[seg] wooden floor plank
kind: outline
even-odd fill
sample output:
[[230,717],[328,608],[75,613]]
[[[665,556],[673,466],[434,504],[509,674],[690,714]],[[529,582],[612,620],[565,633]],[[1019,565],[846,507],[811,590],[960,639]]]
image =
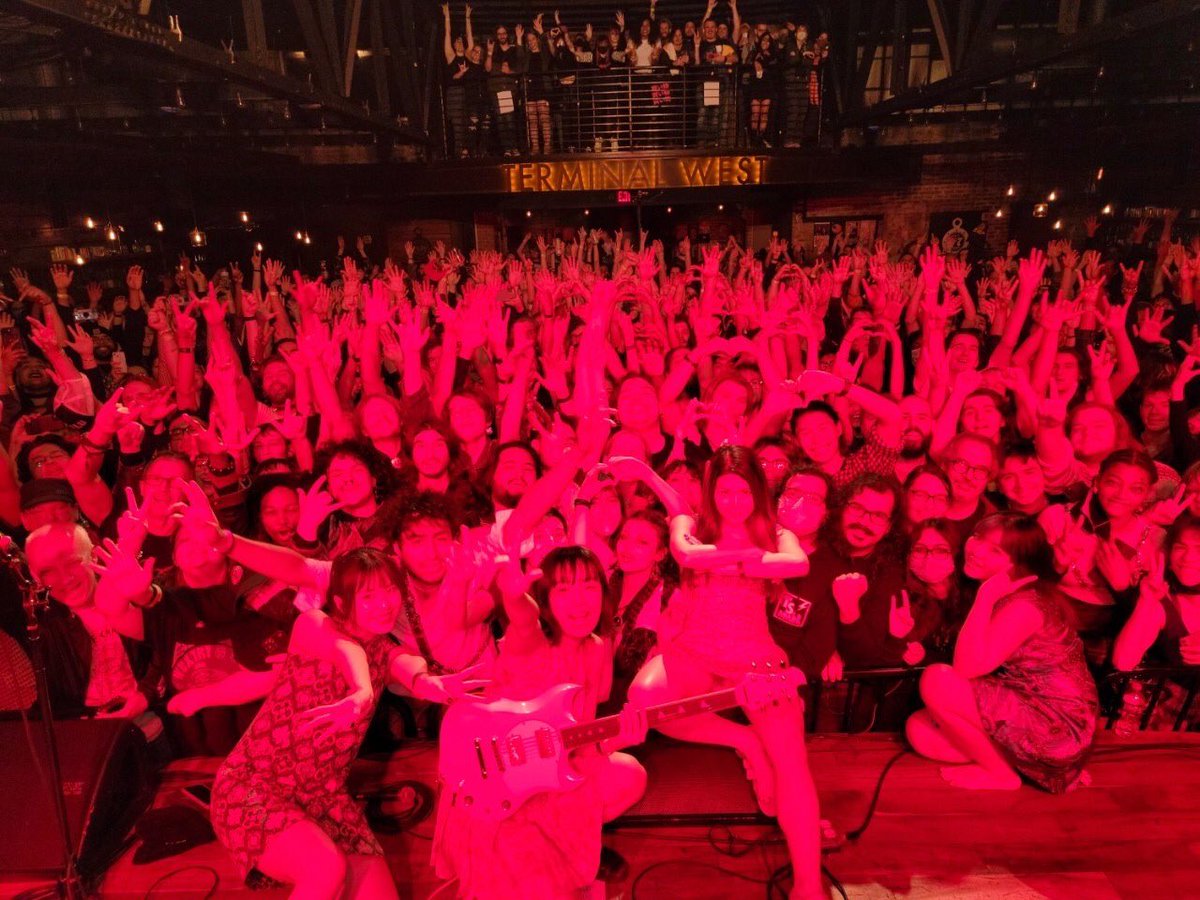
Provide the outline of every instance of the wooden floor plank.
[[[1200,896],[1200,735],[1166,736],[1159,733],[1116,742],[1107,734],[1089,767],[1094,785],[1062,797],[1025,787],[1013,793],[970,793],[945,785],[935,764],[907,755],[892,767],[883,786],[875,816],[862,838],[825,857],[854,900],[933,898],[1104,900]],[[630,827],[629,821],[606,834],[605,843],[626,858],[629,874],[609,885],[609,895],[627,900],[759,900],[765,894],[764,880],[787,859],[777,830],[770,822],[727,829],[689,826]],[[903,746],[894,735],[819,736],[807,748],[825,814],[842,830],[860,825],[883,768]],[[108,871],[100,896],[114,900],[141,900],[159,878],[182,869],[154,890],[156,899],[203,897],[216,872],[219,898],[284,898],[286,890],[249,891],[240,882],[224,849],[213,843],[147,866],[134,866],[129,852]],[[726,789],[735,802],[746,793],[740,763],[727,751],[664,745],[655,764],[665,777],[698,777],[687,768],[702,765],[703,790],[672,789],[700,812],[705,797]],[[409,833],[380,835],[404,899],[426,900],[438,886],[427,864],[433,823],[426,820]],[[357,761],[351,775],[351,789],[364,792],[407,779],[430,781],[436,766],[436,747],[413,744],[388,758]],[[165,774],[158,802],[169,803],[183,785],[210,780],[220,760],[200,759],[174,762]],[[10,896],[30,883],[0,883],[0,897]]]

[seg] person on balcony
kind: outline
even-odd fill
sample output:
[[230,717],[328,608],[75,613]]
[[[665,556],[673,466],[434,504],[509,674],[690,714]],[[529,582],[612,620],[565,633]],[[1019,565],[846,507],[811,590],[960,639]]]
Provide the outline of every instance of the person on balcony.
[[520,155],[518,124],[519,76],[524,74],[526,65],[525,51],[520,46],[524,36],[524,29],[522,25],[515,26],[516,43],[510,43],[508,29],[502,25],[496,28],[495,39],[488,39],[485,67],[489,77],[489,91],[492,103],[492,112],[495,122],[501,151],[506,158]]
[[447,1],[442,6],[444,20],[443,51],[446,62],[445,110],[452,137],[452,151],[462,158],[470,156],[468,134],[469,126],[468,93],[478,79],[476,70],[480,71],[478,60],[471,62],[470,53],[474,46],[471,19],[471,6],[465,6],[465,36],[452,35],[450,5]]
[[525,43],[527,70],[525,85],[526,119],[530,153],[535,155],[552,153],[551,132],[551,96],[554,89],[554,60],[543,22],[543,15],[539,13],[533,20],[533,30],[527,33]]

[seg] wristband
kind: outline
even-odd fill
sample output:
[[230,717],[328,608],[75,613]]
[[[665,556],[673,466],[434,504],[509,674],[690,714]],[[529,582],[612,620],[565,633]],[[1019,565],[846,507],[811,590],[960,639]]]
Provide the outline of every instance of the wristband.
[[[80,443],[87,451],[102,454],[106,452],[108,448],[107,443],[103,445],[95,442],[88,433],[84,433],[80,439]],[[111,437],[108,441],[111,442]]]

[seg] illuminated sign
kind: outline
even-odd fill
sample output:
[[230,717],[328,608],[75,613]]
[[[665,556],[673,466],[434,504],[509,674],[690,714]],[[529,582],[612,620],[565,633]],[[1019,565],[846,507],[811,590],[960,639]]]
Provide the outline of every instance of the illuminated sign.
[[766,183],[767,156],[708,156],[704,157],[644,158],[515,163],[502,166],[508,193],[527,193],[577,191],[627,191],[636,189],[707,187],[758,185]]

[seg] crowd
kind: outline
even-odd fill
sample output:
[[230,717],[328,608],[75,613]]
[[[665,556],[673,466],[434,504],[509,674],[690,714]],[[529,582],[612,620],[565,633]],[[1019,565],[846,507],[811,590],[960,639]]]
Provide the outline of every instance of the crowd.
[[[440,811],[435,861],[466,897],[565,895],[595,878],[601,821],[620,814],[645,788],[645,772],[620,749],[645,738],[644,705],[706,692],[786,662],[812,683],[837,684],[848,669],[924,667],[917,698],[880,698],[872,716],[895,725],[958,786],[1003,789],[1028,781],[1055,792],[1081,785],[1099,714],[1095,673],[1136,667],[1146,658],[1187,665],[1200,662],[1200,411],[1196,410],[1200,349],[1193,299],[1200,270],[1200,238],[1182,243],[1172,217],[1108,237],[1089,219],[1086,246],[1017,247],[984,262],[943,257],[933,241],[814,259],[779,238],[756,250],[582,229],[534,236],[510,255],[410,242],[398,260],[376,260],[339,242],[340,273],[328,284],[259,255],[207,271],[186,256],[156,284],[136,266],[116,294],[55,265],[45,281],[15,270],[0,327],[0,519],[52,600],[44,628],[55,708],[62,714],[128,717],[176,754],[229,754],[214,788],[213,825],[241,867],[333,897],[348,877],[360,896],[389,896],[378,844],[341,785],[364,736],[435,727],[438,706],[480,690],[488,698],[528,699],[559,683],[582,684],[578,717],[623,710],[620,735],[579,752],[589,788],[532,801],[504,822],[480,823],[461,804]],[[804,761],[802,704],[777,698],[739,719],[707,714],[661,726],[664,733],[737,749],[763,809],[779,816],[796,872],[795,897],[819,896],[816,796]],[[18,592],[0,583],[4,629],[23,639]]]
[[806,25],[743,22],[735,0],[719,13],[711,0],[700,19],[677,23],[657,14],[652,0],[648,15],[636,23],[617,11],[610,27],[587,25],[573,32],[555,10],[552,24],[540,13],[528,24],[500,25],[482,43],[476,42],[471,6],[465,6],[463,32],[455,32],[449,3],[443,4],[444,101],[449,150],[458,157],[512,156],[692,146],[798,147],[814,141],[819,134],[822,97],[821,67],[829,55],[829,37],[823,32],[811,40]]

